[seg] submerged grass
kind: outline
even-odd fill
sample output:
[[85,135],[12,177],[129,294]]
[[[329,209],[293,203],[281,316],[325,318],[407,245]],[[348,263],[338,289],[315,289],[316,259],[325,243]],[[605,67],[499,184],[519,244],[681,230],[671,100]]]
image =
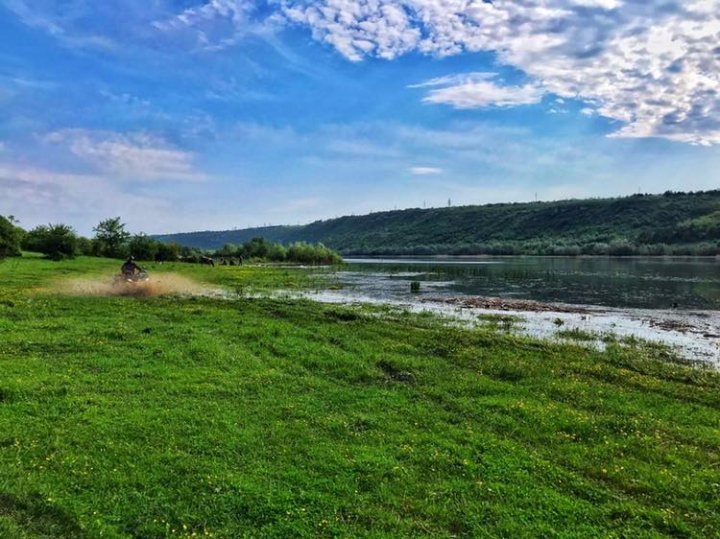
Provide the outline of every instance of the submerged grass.
[[[242,298],[220,301],[205,297],[68,297],[51,293],[58,277],[75,278],[112,272],[115,263],[90,259],[57,263],[25,258],[0,265],[0,537],[470,536],[475,537],[561,536],[568,537],[710,537],[720,528],[720,376],[714,371],[661,360],[659,350],[639,343],[609,343],[605,352],[517,337],[491,327],[452,328],[435,316],[386,311],[383,307],[338,307],[300,301]],[[253,290],[318,287],[306,271],[288,268],[168,266],[151,270],[179,272],[200,282]]]
[[583,342],[594,342],[602,339],[602,335],[592,332],[583,330],[579,328],[572,328],[574,329],[564,330],[556,332],[556,335],[558,338]]
[[515,315],[488,313],[479,314],[477,318],[480,323],[486,327],[494,329],[501,329],[505,331],[510,331],[519,323],[523,321],[522,316]]

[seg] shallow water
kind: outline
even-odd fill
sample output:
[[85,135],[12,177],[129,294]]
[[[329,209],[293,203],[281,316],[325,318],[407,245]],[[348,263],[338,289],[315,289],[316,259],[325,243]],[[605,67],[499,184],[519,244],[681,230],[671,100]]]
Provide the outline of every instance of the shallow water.
[[[675,307],[680,310],[720,310],[720,258],[686,257],[641,258],[543,257],[462,257],[410,258],[349,258],[347,269],[336,274],[344,289],[379,299],[408,300],[413,297],[485,296],[621,308],[666,309]],[[420,295],[409,292],[411,281],[421,282]]]
[[[679,312],[675,310],[617,309],[590,307],[582,312],[536,312],[520,310],[502,310],[468,307],[460,307],[440,301],[420,301],[413,297],[406,301],[388,298],[383,299],[350,292],[346,290],[325,290],[312,293],[295,293],[295,296],[303,297],[326,303],[355,304],[381,304],[415,312],[430,312],[471,325],[482,324],[483,316],[492,315],[513,316],[517,321],[509,331],[543,339],[569,341],[561,335],[574,331],[579,331],[591,336],[591,340],[575,343],[602,349],[605,345],[605,338],[612,336],[618,339],[640,339],[669,347],[686,360],[708,364],[720,369],[720,311]],[[290,298],[294,293],[286,293]]]

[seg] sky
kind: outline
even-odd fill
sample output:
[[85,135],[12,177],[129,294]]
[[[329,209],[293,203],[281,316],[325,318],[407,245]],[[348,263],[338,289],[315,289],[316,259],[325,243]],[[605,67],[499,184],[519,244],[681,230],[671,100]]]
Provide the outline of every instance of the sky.
[[720,179],[720,0],[121,0],[0,0],[0,215],[14,215],[25,229],[47,223],[67,223],[86,236],[100,220],[119,215],[132,232],[158,233],[302,223],[344,215],[404,208],[574,198],[717,189]]

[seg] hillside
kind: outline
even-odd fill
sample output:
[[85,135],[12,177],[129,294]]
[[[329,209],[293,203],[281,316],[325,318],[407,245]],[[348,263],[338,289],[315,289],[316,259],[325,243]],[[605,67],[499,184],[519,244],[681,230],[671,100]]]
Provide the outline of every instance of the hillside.
[[228,243],[239,244],[258,236],[285,243],[296,241],[321,242],[346,254],[629,254],[720,254],[720,190],[694,193],[667,193],[660,195],[636,195],[624,198],[571,200],[552,202],[516,203],[380,212],[362,216],[350,216],[315,222],[302,226],[277,226],[228,231],[211,231],[155,236],[162,241],[206,249],[216,249]]

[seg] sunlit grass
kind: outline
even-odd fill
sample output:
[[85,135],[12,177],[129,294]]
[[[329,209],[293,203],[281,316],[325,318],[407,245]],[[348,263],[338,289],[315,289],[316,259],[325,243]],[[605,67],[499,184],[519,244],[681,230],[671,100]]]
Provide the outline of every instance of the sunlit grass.
[[257,299],[233,290],[309,289],[320,285],[307,271],[290,268],[230,267],[211,268],[178,264],[149,267],[152,274],[172,272],[231,291],[224,300],[207,297],[66,297],[52,292],[57,279],[113,274],[119,262],[93,259],[54,263],[35,258],[0,262],[0,537],[60,537],[419,536],[711,537],[720,527],[720,376],[712,371],[664,361],[660,350],[639,342],[608,342],[605,352],[517,337],[502,331],[505,319],[488,319],[477,329],[450,327],[437,317],[375,307],[326,306],[307,301]]

